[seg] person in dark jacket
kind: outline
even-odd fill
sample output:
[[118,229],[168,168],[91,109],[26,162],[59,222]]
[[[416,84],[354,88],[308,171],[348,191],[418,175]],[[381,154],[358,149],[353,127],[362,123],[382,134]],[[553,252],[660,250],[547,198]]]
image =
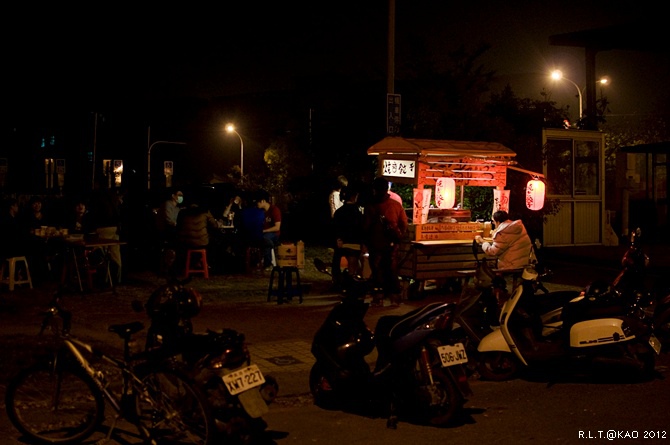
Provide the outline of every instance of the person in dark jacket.
[[210,241],[210,230],[218,230],[218,223],[209,210],[194,204],[178,212],[176,231],[176,238],[177,256],[180,260],[178,264],[185,264],[186,251],[190,249],[207,249],[208,257],[214,259],[217,253],[212,251]]
[[370,265],[375,292],[373,299],[373,305],[383,306],[383,298],[389,297],[391,304],[397,305],[401,304],[400,283],[398,273],[398,253],[399,243],[405,235],[408,227],[408,221],[407,216],[401,204],[391,198],[388,192],[388,181],[382,177],[378,177],[373,181],[371,203],[366,206],[364,212],[363,235],[364,251],[368,251]]
[[331,269],[334,286],[339,287],[342,285],[341,266],[341,260],[343,257],[347,259],[347,272],[352,275],[360,274],[361,269],[360,258],[361,252],[363,221],[363,216],[358,201],[359,192],[354,187],[346,186],[340,190],[340,197],[345,203],[335,211],[332,222],[334,238],[335,238],[332,265]]
[[2,212],[0,215],[0,258],[7,258],[21,256],[27,255],[27,232],[22,226],[19,214],[19,205],[17,199],[11,198],[4,203]]
[[24,227],[30,230],[40,229],[43,226],[48,226],[53,225],[43,209],[43,200],[38,196],[33,196],[30,200],[22,218],[22,223]]

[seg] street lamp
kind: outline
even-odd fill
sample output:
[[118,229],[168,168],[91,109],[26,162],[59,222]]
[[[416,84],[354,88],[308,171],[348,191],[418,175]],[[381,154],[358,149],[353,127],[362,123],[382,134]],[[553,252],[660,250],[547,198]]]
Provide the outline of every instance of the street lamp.
[[[579,100],[579,118],[582,119],[583,115],[583,89],[578,86],[575,82],[563,76],[562,72],[559,70],[554,70],[551,74],[551,78],[555,80],[565,80],[575,86],[578,92]],[[604,86],[608,84],[609,80],[607,77],[603,77],[596,82]]]
[[582,119],[583,115],[583,104],[582,91],[578,85],[573,81],[563,76],[562,72],[559,70],[554,70],[551,74],[551,78],[555,80],[559,80],[563,79],[574,85],[578,92],[579,100],[579,118]]
[[235,133],[238,137],[240,141],[240,154],[241,152],[240,159],[240,172],[242,178],[243,176],[243,163],[244,149],[243,140],[240,134],[235,130],[235,126],[232,124],[227,124],[225,128],[228,133]]

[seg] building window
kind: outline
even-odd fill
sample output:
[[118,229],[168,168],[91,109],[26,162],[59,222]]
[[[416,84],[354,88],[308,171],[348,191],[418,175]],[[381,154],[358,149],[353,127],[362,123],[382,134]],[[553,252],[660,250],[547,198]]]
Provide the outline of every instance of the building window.
[[576,197],[581,196],[600,196],[600,171],[599,167],[600,151],[600,142],[592,140],[558,139],[547,139],[546,149],[547,195]]
[[573,161],[573,153],[572,140],[568,139],[548,139],[546,147],[547,177],[547,195],[553,195],[572,196]]
[[574,192],[574,196],[595,196],[599,195],[599,141],[585,141],[575,140],[574,144],[575,148],[574,152],[575,154],[574,160],[575,170],[574,181],[575,185]]

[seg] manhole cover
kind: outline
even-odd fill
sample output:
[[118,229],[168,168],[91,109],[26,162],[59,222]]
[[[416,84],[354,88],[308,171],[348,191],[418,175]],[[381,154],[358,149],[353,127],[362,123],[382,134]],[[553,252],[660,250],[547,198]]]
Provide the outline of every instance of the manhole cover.
[[284,366],[302,363],[301,361],[292,356],[288,355],[284,356],[281,356],[269,358],[267,360],[272,363],[278,366]]

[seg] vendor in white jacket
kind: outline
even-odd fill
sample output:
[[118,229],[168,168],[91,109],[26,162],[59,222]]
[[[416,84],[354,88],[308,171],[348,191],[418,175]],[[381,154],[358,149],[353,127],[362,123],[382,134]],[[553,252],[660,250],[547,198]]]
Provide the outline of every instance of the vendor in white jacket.
[[532,247],[531,241],[525,228],[521,220],[511,221],[506,211],[498,211],[493,214],[493,219],[496,224],[496,228],[493,234],[492,242],[485,242],[480,235],[476,237],[476,241],[482,245],[482,249],[488,256],[494,256],[498,258],[497,269],[508,269],[523,268],[529,264]]

